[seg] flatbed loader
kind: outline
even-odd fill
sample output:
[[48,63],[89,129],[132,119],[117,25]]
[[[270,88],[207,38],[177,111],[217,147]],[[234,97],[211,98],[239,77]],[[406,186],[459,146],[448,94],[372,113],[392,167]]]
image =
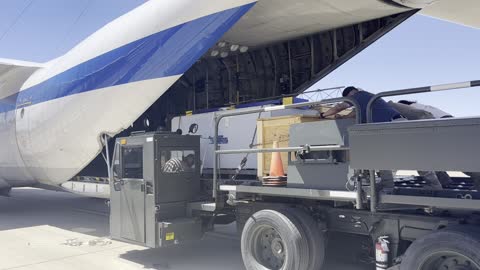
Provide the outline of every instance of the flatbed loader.
[[[218,144],[218,125],[224,118],[244,114],[336,103],[346,101],[357,107],[355,100],[344,98],[269,107],[224,113],[216,118],[214,145],[215,155],[213,179],[202,179],[200,172],[200,136],[169,133],[143,133],[117,139],[111,169],[111,203],[110,225],[112,238],[153,248],[165,247],[199,239],[216,225],[236,222],[241,234],[241,248],[245,267],[249,270],[272,269],[316,270],[323,269],[327,244],[330,236],[336,233],[362,236],[371,245],[368,253],[377,269],[428,270],[480,270],[480,197],[470,178],[453,178],[453,184],[439,191],[423,189],[424,180],[420,177],[397,178],[395,188],[380,188],[380,180],[376,172],[383,170],[407,170],[480,172],[479,152],[480,118],[458,118],[381,123],[371,123],[371,107],[376,98],[480,86],[480,80],[464,83],[433,86],[378,93],[371,101],[367,110],[367,123],[362,123],[359,109],[355,119],[339,119],[296,124],[291,126],[289,147],[277,148],[222,150]],[[287,183],[276,186],[266,186],[257,180],[222,179],[218,172],[218,164],[222,155],[261,152],[289,152]],[[193,165],[174,172],[165,170],[166,164],[173,159],[180,161],[189,155],[196,157]]]

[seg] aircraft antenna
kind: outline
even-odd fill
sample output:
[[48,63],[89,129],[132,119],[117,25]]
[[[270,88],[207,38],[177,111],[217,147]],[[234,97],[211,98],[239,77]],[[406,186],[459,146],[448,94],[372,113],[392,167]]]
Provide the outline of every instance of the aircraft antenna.
[[22,17],[32,4],[34,0],[29,0],[28,4],[24,7],[18,16],[17,16],[6,30],[7,31],[4,31],[0,37],[0,43],[6,35],[13,29],[20,19]]
[[71,34],[71,30],[77,25],[81,18],[85,15],[87,10],[91,4],[92,2],[92,0],[87,0],[87,1],[84,7],[72,24],[67,30],[65,35],[63,39],[61,39],[57,46],[56,51],[60,51],[58,50],[60,49],[62,44],[64,44],[64,43]]

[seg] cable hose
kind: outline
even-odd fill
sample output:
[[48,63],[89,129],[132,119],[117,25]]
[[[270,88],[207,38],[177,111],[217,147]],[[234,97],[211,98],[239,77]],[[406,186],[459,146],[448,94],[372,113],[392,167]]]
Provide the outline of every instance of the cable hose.
[[25,13],[32,4],[34,0],[30,0],[28,4],[24,7],[20,13],[14,20],[6,30],[0,37],[0,42],[2,41],[5,36],[9,33],[18,22],[20,19]]
[[71,30],[77,25],[81,18],[85,15],[88,8],[92,2],[92,0],[87,0],[85,6],[77,17],[72,24],[68,29],[64,37],[58,44],[56,49],[57,51],[62,47],[60,47],[67,39],[70,35],[72,31]]
[[[235,181],[240,173],[244,168],[246,165],[248,161],[248,159],[249,153],[247,153],[241,161],[235,172],[235,173],[231,178],[231,180]],[[258,128],[256,125],[255,127],[251,142],[249,146],[250,150],[251,149],[255,146],[254,143],[257,134],[257,130]],[[259,112],[257,119],[257,122],[259,118],[260,119],[262,112]]]

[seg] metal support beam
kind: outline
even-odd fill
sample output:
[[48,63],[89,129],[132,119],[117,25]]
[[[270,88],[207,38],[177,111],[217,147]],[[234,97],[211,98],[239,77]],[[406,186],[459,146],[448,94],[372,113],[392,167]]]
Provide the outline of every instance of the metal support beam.
[[310,54],[311,64],[310,69],[311,67],[310,74],[310,78],[313,78],[315,74],[315,53],[314,44],[314,40],[313,36],[310,36],[309,38],[310,50]]
[[196,75],[194,72],[193,77],[193,85],[192,83],[193,87],[193,107],[192,111],[195,112],[197,108],[196,103]]
[[290,41],[287,42],[287,43],[289,67],[289,93],[293,93],[293,76],[292,63],[291,48]]
[[[250,149],[245,149],[223,150],[219,150],[215,152],[218,154],[230,154],[253,153],[261,153],[284,152],[291,152],[300,151],[304,149],[303,147],[285,147],[281,148],[272,148]],[[349,150],[349,148],[347,147],[343,147],[339,145],[335,146],[325,145],[327,146],[311,146],[310,145],[309,150],[313,152],[326,151],[330,151]]]
[[340,191],[328,190],[306,189],[297,188],[279,187],[248,186],[236,185],[222,185],[218,188],[222,191],[234,192],[239,193],[247,193],[261,195],[272,196],[285,197],[300,198],[316,200],[339,201],[350,202],[354,203],[356,199],[356,192]]
[[214,199],[217,198],[218,182],[218,170],[219,170],[218,166],[219,160],[219,155],[215,152],[218,151],[218,137],[219,125],[220,121],[222,118],[221,117],[217,117],[217,113],[215,111],[214,116],[215,121],[214,132],[214,156],[213,173],[213,177],[212,181],[213,183],[212,192],[213,192],[212,196]]
[[112,165],[110,157],[110,153],[109,149],[108,140],[110,137],[109,135],[105,134],[103,134],[102,137],[103,142],[105,146],[105,156],[104,156],[107,167],[108,174],[107,174],[109,179],[111,179],[112,169]]
[[359,172],[357,169],[355,176],[356,174],[356,206],[355,206],[357,210],[361,210],[364,208],[363,205],[363,194],[362,180],[362,176],[361,178]]
[[374,170],[370,170],[369,172],[370,176],[370,211],[373,213],[375,213],[377,209],[377,192],[376,183],[375,172]]
[[209,109],[209,64],[210,63],[206,62],[206,67],[207,65],[206,72],[205,88],[206,96],[206,108]]
[[425,207],[435,207],[443,209],[480,210],[480,200],[470,199],[444,198],[436,197],[414,196],[399,195],[395,195],[379,194],[379,203],[384,204],[412,205],[420,206]]

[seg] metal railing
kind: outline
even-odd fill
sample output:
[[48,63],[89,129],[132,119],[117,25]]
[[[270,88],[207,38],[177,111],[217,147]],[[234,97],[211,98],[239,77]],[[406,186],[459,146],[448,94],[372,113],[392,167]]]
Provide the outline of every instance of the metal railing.
[[[356,109],[356,123],[362,123],[362,111],[358,103],[351,98],[345,97],[318,101],[276,106],[239,111],[225,112],[220,115],[215,115],[214,145],[213,184],[213,198],[217,198],[219,187],[219,174],[218,172],[219,156],[223,154],[257,153],[274,152],[291,152],[300,151],[304,149],[303,147],[292,147],[274,148],[252,149],[218,150],[218,135],[220,122],[223,118],[241,115],[297,108],[314,106],[318,105],[345,102],[351,103]],[[366,117],[367,123],[372,123],[372,109],[374,102],[383,97],[421,93],[450,90],[463,88],[467,88],[480,86],[480,80],[458,83],[437,85],[424,87],[403,89],[399,90],[382,92],[373,96],[366,108]],[[377,208],[378,197],[376,185],[375,170],[369,170],[370,174],[370,211],[375,212]],[[310,151],[321,151],[348,150],[348,147],[338,145],[328,146],[310,146]],[[363,205],[363,190],[360,184],[356,191],[356,199],[357,209],[362,209]]]
[[[367,105],[366,111],[366,115],[367,123],[373,123],[373,104],[379,99],[383,97],[387,97],[403,95],[423,93],[441,91],[452,90],[457,89],[470,88],[480,86],[480,80],[473,81],[463,82],[458,83],[444,84],[429,86],[389,91],[381,92],[373,96]],[[377,207],[378,197],[376,186],[375,174],[375,170],[370,170],[370,207],[372,212],[375,212]]]
[[[219,124],[223,118],[257,113],[268,112],[281,110],[298,108],[311,107],[326,104],[331,104],[345,102],[350,103],[356,110],[356,122],[361,123],[362,116],[359,105],[354,99],[347,97],[342,98],[337,98],[318,101],[275,106],[228,112],[224,112],[215,115],[214,140],[214,151],[213,174],[213,192],[212,196],[216,199],[219,191],[219,178],[218,167],[220,155],[225,154],[255,153],[270,152],[291,152],[303,150],[303,147],[269,148],[255,149],[218,150]],[[321,151],[344,150],[348,150],[348,148],[337,145],[329,146],[310,146],[309,151]],[[361,202],[362,190],[360,187],[357,196],[357,203]]]
[[367,124],[372,122],[373,115],[372,111],[373,103],[379,99],[383,97],[395,96],[412,94],[432,92],[458,89],[475,87],[480,86],[480,80],[475,80],[477,81],[472,81],[456,83],[446,84],[414,88],[410,88],[398,90],[389,91],[381,92],[373,96],[369,102],[366,109],[366,114]]
[[[291,152],[305,150],[305,148],[303,147],[284,147],[282,148],[271,148],[251,149],[219,150],[218,149],[217,154],[231,154],[252,153],[261,153],[284,152]],[[318,151],[330,151],[343,150],[347,150],[350,148],[337,145],[327,145],[325,146],[310,146],[309,145],[308,150],[313,152]]]

